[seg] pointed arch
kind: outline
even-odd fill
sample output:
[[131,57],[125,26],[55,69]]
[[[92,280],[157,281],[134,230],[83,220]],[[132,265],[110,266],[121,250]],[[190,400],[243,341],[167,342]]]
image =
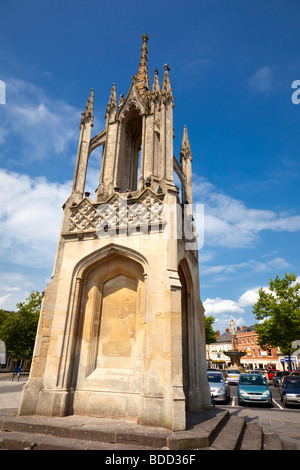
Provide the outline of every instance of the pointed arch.
[[182,259],[179,264],[178,268],[178,272],[182,288],[181,291],[181,296],[182,340],[182,364],[183,384],[183,388],[186,400],[186,409],[190,410],[190,405],[189,401],[190,397],[190,390],[193,386],[192,379],[192,371],[191,367],[193,355],[193,342],[192,338],[193,332],[193,322],[192,299],[193,286],[192,277],[186,259]]
[[116,253],[124,256],[136,261],[142,265],[144,270],[144,273],[147,274],[148,268],[148,262],[146,258],[138,252],[128,247],[123,246],[115,243],[109,243],[109,244],[91,253],[78,262],[74,269],[73,274],[73,279],[81,278],[83,279],[94,266],[103,262]]

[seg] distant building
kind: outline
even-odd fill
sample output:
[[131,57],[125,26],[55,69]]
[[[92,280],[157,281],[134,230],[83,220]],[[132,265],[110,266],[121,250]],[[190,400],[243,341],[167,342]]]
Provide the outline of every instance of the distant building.
[[[290,358],[291,362],[291,368],[294,369],[300,370],[300,340],[297,340],[292,343],[292,348],[297,348],[292,354]],[[286,370],[289,366],[289,359],[286,355],[282,354],[280,351],[277,353],[280,364],[281,364],[281,368],[282,368]]]
[[219,369],[225,369],[230,362],[229,358],[223,353],[231,349],[231,337],[229,328],[226,328],[226,331],[221,336],[219,331],[216,332],[216,342],[207,345],[207,363],[208,367]]
[[240,351],[246,352],[245,356],[241,358],[241,365],[246,369],[255,369],[280,368],[280,364],[278,356],[279,348],[272,348],[265,350],[261,349],[257,342],[258,335],[254,329],[254,325],[247,327],[248,326],[237,327],[236,334],[236,341],[237,349]]
[[[241,357],[241,366],[246,369],[263,369],[274,368],[281,370],[288,368],[288,357],[282,354],[279,347],[263,350],[257,343],[258,335],[254,329],[254,325],[248,327],[244,326],[235,328],[233,320],[231,322],[230,329],[226,328],[225,332],[221,336],[220,331],[216,331],[216,342],[210,344],[206,346],[207,362],[207,366],[218,369],[224,369],[231,365],[229,357],[224,353],[233,349],[232,340],[233,334],[235,339],[234,343],[237,350],[246,353],[245,357]],[[292,369],[300,369],[300,340],[293,343],[293,347],[298,347],[291,357],[291,363]]]

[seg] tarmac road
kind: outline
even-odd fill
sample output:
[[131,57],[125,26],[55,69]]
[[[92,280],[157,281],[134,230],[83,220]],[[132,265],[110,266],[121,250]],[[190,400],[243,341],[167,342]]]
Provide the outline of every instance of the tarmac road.
[[239,406],[237,398],[237,385],[230,385],[230,402],[226,405],[221,404],[215,406],[229,410],[232,415],[245,417],[247,421],[262,426],[264,431],[269,433],[274,432],[278,434],[284,441],[296,444],[300,451],[300,406],[298,405],[292,406],[288,408],[284,408],[280,398],[279,389],[269,384],[273,399],[273,408],[266,408],[265,406],[254,403],[249,405]]
[[[296,444],[300,451],[300,407],[295,407],[287,409],[283,407],[281,402],[272,386],[270,387],[274,398],[273,408],[267,408],[260,406],[237,406],[236,393],[236,386],[230,386],[231,392],[231,399],[229,405],[216,405],[217,407],[229,410],[232,415],[246,417],[246,421],[261,425],[265,432],[275,432],[288,443]],[[12,373],[0,373],[0,415],[12,414],[13,411],[17,414],[19,406],[23,387],[28,379],[28,375],[21,375],[20,380],[15,379],[12,381]]]

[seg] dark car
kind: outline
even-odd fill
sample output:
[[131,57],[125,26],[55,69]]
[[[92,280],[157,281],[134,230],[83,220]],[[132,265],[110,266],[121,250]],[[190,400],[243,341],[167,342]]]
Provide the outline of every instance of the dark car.
[[300,405],[300,377],[292,376],[288,376],[283,379],[282,384],[279,389],[281,397],[281,401],[282,401],[284,406],[287,406],[289,404],[293,404]]
[[289,376],[296,376],[300,377],[300,371],[298,370],[292,370],[294,371],[290,371]]
[[274,375],[273,374],[273,379],[272,379],[274,387],[278,387],[279,385],[280,380],[281,382],[282,377],[289,375],[289,372],[281,371],[276,371]]

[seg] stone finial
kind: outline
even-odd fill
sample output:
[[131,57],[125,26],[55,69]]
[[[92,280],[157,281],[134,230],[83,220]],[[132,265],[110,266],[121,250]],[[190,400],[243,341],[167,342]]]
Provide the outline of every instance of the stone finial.
[[163,96],[165,100],[170,99],[173,103],[173,98],[170,80],[169,76],[170,66],[169,68],[168,64],[164,64],[164,70],[165,70],[163,78],[162,89],[162,96]]
[[81,122],[80,127],[84,124],[88,122],[91,122],[91,127],[93,127],[93,121],[94,117],[93,112],[93,97],[94,99],[93,92],[93,88],[92,88],[84,111],[82,114]]
[[187,160],[188,158],[191,162],[192,160],[192,154],[190,146],[189,137],[188,138],[187,128],[185,124],[184,129],[182,142],[180,156],[181,161],[183,157],[185,159]]
[[158,76],[158,70],[159,69],[155,68],[154,73],[154,78],[153,83],[152,92],[156,97],[160,92],[160,88]]
[[117,104],[117,100],[115,83],[113,83],[110,97],[109,101],[107,105],[105,117],[106,119],[107,115],[111,113],[111,111],[115,111],[116,113]]

